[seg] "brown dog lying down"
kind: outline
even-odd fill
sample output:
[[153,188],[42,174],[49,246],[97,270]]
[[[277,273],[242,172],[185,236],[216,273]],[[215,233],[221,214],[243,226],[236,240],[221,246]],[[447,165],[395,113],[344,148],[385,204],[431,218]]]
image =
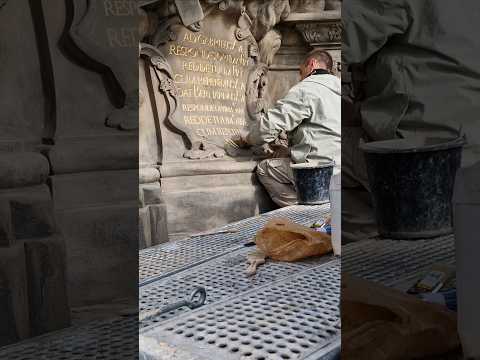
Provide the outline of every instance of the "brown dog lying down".
[[342,360],[348,359],[363,360],[391,360],[422,359],[452,352],[459,349],[460,345],[457,333],[456,314],[439,305],[426,303],[413,296],[368,281],[362,280],[344,273],[342,277],[341,306],[342,330]]

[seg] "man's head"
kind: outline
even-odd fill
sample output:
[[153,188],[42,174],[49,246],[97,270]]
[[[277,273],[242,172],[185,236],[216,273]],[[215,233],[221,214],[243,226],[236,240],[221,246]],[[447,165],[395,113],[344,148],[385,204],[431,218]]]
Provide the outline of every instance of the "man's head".
[[321,50],[314,50],[306,55],[304,62],[300,66],[300,76],[302,80],[309,76],[314,70],[319,69],[327,70],[330,74],[332,72],[333,64],[333,60],[331,56],[327,51]]

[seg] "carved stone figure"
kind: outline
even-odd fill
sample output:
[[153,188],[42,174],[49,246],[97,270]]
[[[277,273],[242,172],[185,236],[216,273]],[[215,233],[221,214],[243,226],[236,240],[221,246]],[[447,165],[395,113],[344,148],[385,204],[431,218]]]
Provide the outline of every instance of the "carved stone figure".
[[[64,36],[65,43],[72,55],[80,59],[82,65],[102,74],[107,78],[108,90],[114,100],[115,109],[106,117],[106,126],[127,130],[138,129],[138,80],[136,76],[131,70],[134,65],[125,54],[125,50],[137,46],[138,42],[136,23],[137,8],[133,7],[123,10],[128,12],[128,16],[122,16],[120,20],[117,15],[102,2],[83,0],[67,0],[67,7],[72,9],[73,17]],[[125,27],[126,21],[131,27]]]

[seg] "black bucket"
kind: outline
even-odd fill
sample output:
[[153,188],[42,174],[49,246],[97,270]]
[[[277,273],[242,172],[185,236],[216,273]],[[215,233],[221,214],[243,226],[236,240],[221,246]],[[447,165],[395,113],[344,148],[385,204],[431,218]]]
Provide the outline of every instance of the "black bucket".
[[295,181],[297,195],[299,204],[308,205],[317,205],[329,202],[329,190],[330,182],[333,172],[334,162],[327,162],[329,163],[317,164],[306,163],[298,164],[292,164],[291,166]]
[[360,148],[364,151],[368,176],[377,222],[379,234],[383,237],[397,239],[411,239],[430,238],[452,233],[452,198],[456,173],[460,166],[462,148],[465,143],[464,137],[453,140],[428,139],[424,141],[410,141],[402,139],[373,142],[361,144]]

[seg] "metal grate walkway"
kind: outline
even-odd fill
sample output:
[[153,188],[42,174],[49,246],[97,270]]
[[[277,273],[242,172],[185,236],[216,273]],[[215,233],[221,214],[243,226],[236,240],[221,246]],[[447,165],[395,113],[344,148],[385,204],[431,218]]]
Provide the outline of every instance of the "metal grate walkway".
[[[162,343],[191,352],[195,359],[210,360],[237,359],[254,360],[277,359],[304,359],[314,352],[318,355],[320,350],[335,342],[340,336],[339,298],[340,294],[340,259],[335,259],[323,265],[314,267],[256,289],[250,290],[240,295],[203,307],[160,324],[148,327],[141,332],[141,336],[154,339],[153,343],[158,345]],[[149,355],[149,346],[141,350],[147,359]]]
[[[195,286],[200,286],[205,288],[207,292],[206,304],[217,302],[223,299],[234,296],[275,281],[330,260],[332,256],[326,256],[322,258],[313,258],[305,261],[292,263],[285,263],[270,261],[259,267],[256,275],[251,277],[245,275],[247,255],[253,249],[249,247],[241,249],[199,265],[140,287],[139,292],[139,301],[140,313],[162,308],[169,304],[187,298]],[[156,323],[178,315],[180,312],[190,311],[186,306],[177,310],[154,317],[143,320],[139,326],[143,327]]]
[[429,269],[433,265],[439,263],[455,265],[455,245],[454,236],[450,235],[433,239],[412,241],[392,240],[371,240],[348,244],[342,247],[342,272],[348,272],[359,277],[376,282],[391,287],[397,287],[418,278],[419,274]]
[[174,272],[190,267],[194,265],[243,247],[243,244],[252,240],[257,231],[261,229],[267,221],[275,217],[284,217],[300,224],[309,225],[318,220],[325,217],[329,210],[329,204],[318,206],[293,206],[280,209],[254,217],[242,220],[217,229],[215,231],[236,230],[232,233],[220,233],[203,236],[197,236],[173,242],[163,244],[140,251],[139,256],[139,279],[141,284],[169,275]]
[[141,326],[142,359],[214,360],[219,359],[250,359],[263,360],[300,359],[308,360],[331,359],[338,353],[340,337],[339,299],[340,293],[340,262],[343,271],[389,286],[395,287],[415,277],[436,263],[455,263],[454,236],[415,241],[373,240],[349,244],[343,247],[341,260],[330,256],[292,263],[284,263],[269,261],[258,269],[257,275],[249,278],[244,275],[246,256],[253,248],[244,246],[271,217],[286,217],[308,226],[328,214],[328,206],[310,207],[296,206],[283,209],[228,225],[218,230],[236,229],[236,233],[220,233],[192,238],[165,244],[140,252],[140,269],[139,304],[141,312],[158,309],[188,296],[195,284],[207,289],[207,304],[193,311],[185,308],[145,320],[139,324],[137,315],[96,322],[80,327],[68,329],[39,337],[0,349],[0,359],[24,360],[109,359],[135,359],[138,355],[138,327]]
[[101,321],[96,321],[84,326],[61,330],[12,345],[0,349],[0,359],[11,360],[96,360],[105,359],[130,360],[138,358],[138,316],[134,315]]

